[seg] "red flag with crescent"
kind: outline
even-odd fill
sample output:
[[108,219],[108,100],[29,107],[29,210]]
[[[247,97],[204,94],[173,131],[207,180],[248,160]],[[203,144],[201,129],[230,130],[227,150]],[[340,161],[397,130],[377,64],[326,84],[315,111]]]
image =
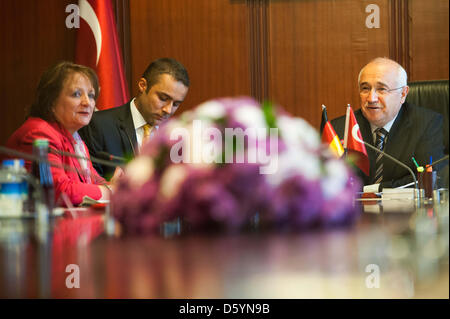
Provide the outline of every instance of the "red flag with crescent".
[[356,158],[355,163],[368,177],[370,173],[370,164],[366,149],[363,140],[361,133],[352,108],[348,105],[347,109],[345,126],[344,137],[344,148],[347,149],[347,154],[352,155]]
[[75,62],[93,68],[96,72],[99,78],[100,92],[96,105],[100,110],[122,105],[128,101],[129,97],[128,87],[126,82],[122,56],[117,33],[116,26],[112,4],[110,0],[79,0],[80,27],[77,33]]

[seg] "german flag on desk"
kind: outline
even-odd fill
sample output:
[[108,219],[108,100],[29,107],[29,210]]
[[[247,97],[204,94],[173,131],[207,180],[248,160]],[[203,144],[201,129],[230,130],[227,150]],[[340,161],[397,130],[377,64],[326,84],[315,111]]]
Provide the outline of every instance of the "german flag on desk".
[[333,154],[335,154],[339,159],[344,153],[344,149],[337,134],[329,121],[328,121],[326,109],[325,105],[322,105],[322,115],[320,131],[322,136],[322,142],[328,145]]

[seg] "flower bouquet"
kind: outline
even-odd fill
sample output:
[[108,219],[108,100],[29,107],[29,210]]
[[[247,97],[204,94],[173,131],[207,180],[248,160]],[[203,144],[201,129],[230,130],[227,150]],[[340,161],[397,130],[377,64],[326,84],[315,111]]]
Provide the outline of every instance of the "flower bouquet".
[[179,219],[191,229],[210,229],[217,226],[229,229],[240,229],[257,221],[261,226],[290,227],[301,229],[324,226],[350,224],[359,213],[353,206],[353,197],[361,185],[343,160],[335,158],[321,142],[317,131],[303,119],[293,117],[267,103],[260,105],[249,97],[218,99],[206,102],[191,110],[185,112],[178,118],[173,118],[163,124],[150,142],[143,146],[140,154],[126,166],[124,174],[111,200],[112,214],[127,233],[146,233],[158,230],[163,223]]

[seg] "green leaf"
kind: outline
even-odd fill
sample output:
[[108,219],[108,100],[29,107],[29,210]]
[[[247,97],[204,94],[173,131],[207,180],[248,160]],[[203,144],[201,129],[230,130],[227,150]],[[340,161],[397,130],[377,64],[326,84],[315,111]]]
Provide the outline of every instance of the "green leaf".
[[262,105],[262,110],[267,124],[269,128],[277,128],[276,117],[274,109],[272,102],[268,101],[264,101]]

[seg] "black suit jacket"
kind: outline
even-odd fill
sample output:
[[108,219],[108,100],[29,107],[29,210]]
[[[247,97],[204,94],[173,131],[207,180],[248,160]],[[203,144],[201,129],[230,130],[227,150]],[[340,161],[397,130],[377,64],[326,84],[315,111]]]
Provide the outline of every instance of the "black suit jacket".
[[[86,126],[79,130],[79,133],[89,149],[90,155],[94,157],[100,157],[98,152],[105,152],[115,156],[128,158],[133,157],[137,146],[137,140],[131,113],[130,102],[124,105],[106,110],[94,112],[91,122]],[[108,179],[113,175],[115,168],[98,164],[94,164],[95,168],[100,175]]]
[[[443,119],[441,115],[437,113],[427,109],[404,103],[401,108],[390,130],[385,144],[384,151],[408,166],[416,173],[416,168],[412,160],[413,156],[420,165],[429,164],[430,156],[432,156],[433,160],[438,160],[444,156],[443,131]],[[397,187],[414,181],[408,171],[385,157],[383,159],[383,181],[380,187]],[[370,125],[360,109],[355,112],[355,116],[360,128],[361,133],[365,142],[375,145],[374,143]],[[375,169],[376,153],[366,147],[370,163],[370,177],[359,171],[357,172],[363,181],[364,185],[373,184]],[[339,137],[343,139],[345,126],[345,115],[331,121],[331,123]],[[439,170],[443,165],[439,165],[433,168]]]

